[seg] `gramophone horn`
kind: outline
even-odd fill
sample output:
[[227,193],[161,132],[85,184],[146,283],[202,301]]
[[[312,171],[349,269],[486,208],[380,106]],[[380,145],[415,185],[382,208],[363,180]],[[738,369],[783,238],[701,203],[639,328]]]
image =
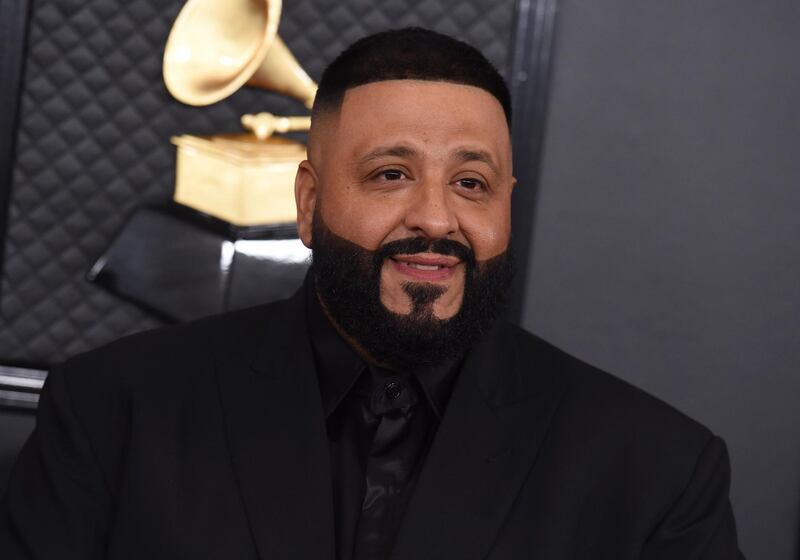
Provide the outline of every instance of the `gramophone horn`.
[[301,100],[310,108],[316,91],[316,85],[302,68],[277,34],[282,0],[189,0],[178,15],[167,40],[163,63],[163,75],[167,88],[174,97],[184,103],[197,106],[212,104],[229,96],[245,85],[267,89]]

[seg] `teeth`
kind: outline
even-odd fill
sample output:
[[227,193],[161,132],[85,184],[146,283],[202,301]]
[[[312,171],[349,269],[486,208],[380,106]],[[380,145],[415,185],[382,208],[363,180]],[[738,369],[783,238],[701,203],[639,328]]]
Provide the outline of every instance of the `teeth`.
[[415,263],[407,263],[408,266],[414,268],[421,270],[432,271],[438,270],[439,269],[443,267],[436,265],[426,265]]

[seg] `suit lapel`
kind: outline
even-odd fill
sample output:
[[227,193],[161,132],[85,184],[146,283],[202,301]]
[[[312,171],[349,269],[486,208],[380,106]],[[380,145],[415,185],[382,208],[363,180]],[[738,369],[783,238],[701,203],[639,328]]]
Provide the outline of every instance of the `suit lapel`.
[[328,446],[320,396],[305,324],[305,308],[302,291],[291,300],[272,305],[257,324],[243,325],[240,332],[231,332],[227,342],[216,351],[218,377],[232,461],[259,554],[262,559],[299,558],[330,559],[334,554],[334,526]]
[[467,358],[413,495],[392,556],[394,560],[419,560],[425,558],[457,558],[463,560],[484,559],[533,462],[563,392],[560,379],[548,371],[531,371],[521,367],[517,356],[514,333],[508,326],[500,326],[484,339]]

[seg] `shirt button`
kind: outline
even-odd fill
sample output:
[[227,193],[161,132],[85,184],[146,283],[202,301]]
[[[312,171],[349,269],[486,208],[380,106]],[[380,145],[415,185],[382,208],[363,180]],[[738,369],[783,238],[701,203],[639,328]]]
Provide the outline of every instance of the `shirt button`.
[[391,400],[396,400],[401,396],[403,389],[399,383],[392,381],[385,386],[385,395]]

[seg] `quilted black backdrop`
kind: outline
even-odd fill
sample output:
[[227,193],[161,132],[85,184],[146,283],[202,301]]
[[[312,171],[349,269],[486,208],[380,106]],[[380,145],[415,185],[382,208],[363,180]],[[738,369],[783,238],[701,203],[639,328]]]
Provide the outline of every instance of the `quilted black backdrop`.
[[[212,108],[188,108],[171,99],[161,81],[161,55],[171,23],[183,3],[179,0],[33,0],[31,12],[5,242],[0,309],[0,363],[45,365],[135,331],[160,325],[156,319],[85,281],[84,274],[137,205],[170,199],[174,180],[174,151],[168,137],[180,133],[202,134],[237,129],[239,114],[263,110],[284,114],[302,114],[302,105],[264,92],[244,90]],[[317,80],[323,68],[343,47],[367,33],[392,27],[422,25],[460,37],[479,47],[503,72],[506,68],[515,12],[514,0],[285,0],[280,33],[306,70]]]

